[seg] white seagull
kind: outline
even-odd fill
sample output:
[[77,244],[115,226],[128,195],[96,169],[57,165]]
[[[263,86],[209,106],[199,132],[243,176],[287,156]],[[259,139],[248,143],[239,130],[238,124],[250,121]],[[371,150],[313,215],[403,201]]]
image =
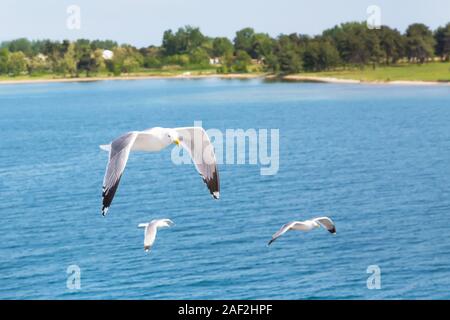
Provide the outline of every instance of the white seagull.
[[138,228],[145,228],[144,235],[145,233],[144,242],[144,250],[147,252],[151,249],[154,243],[156,237],[157,231],[158,228],[169,227],[173,225],[174,223],[169,219],[156,219],[154,220],[153,220],[149,223],[142,223],[138,225]]
[[319,217],[311,220],[299,221],[294,221],[286,224],[281,227],[281,229],[274,234],[268,244],[269,246],[273,242],[279,237],[285,233],[290,230],[311,231],[312,229],[319,228],[321,225],[329,231],[330,233],[335,234],[336,230],[334,222],[330,218],[326,217]]
[[101,145],[100,148],[109,152],[109,158],[103,182],[103,198],[102,215],[105,216],[111,204],[117,189],[128,159],[130,151],[134,151],[157,152],[173,144],[179,145],[188,152],[194,163],[197,170],[206,184],[213,198],[218,200],[220,191],[218,170],[213,146],[207,134],[203,128],[198,127],[166,128],[157,127],[141,131],[133,131],[125,134],[117,138],[110,145]]

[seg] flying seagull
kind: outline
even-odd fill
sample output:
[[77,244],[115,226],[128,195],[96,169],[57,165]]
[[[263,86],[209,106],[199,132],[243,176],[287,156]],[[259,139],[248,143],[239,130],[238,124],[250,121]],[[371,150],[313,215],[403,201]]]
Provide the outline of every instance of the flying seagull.
[[198,127],[166,128],[157,127],[141,131],[133,131],[125,134],[117,138],[110,145],[101,145],[100,148],[109,152],[109,158],[103,182],[103,198],[102,215],[105,216],[111,204],[117,189],[128,159],[130,151],[134,151],[157,152],[173,144],[179,145],[188,152],[195,165],[197,170],[206,184],[213,198],[218,200],[220,190],[218,170],[213,146],[207,134],[203,128]]
[[157,220],[153,220],[149,223],[142,223],[138,225],[138,228],[145,228],[144,246],[144,250],[147,252],[151,249],[154,243],[156,237],[157,231],[158,228],[169,227],[173,225],[174,223],[169,219],[155,219]]
[[279,237],[285,233],[290,230],[310,231],[313,229],[318,228],[322,226],[327,229],[330,233],[335,234],[336,230],[334,222],[330,218],[326,217],[321,217],[310,220],[300,221],[294,221],[286,224],[281,227],[281,229],[274,234],[268,244],[269,246],[273,242]]

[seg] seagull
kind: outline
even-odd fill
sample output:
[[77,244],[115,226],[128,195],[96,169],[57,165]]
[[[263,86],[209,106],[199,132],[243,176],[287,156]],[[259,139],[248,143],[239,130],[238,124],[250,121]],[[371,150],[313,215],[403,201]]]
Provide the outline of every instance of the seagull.
[[100,146],[101,150],[109,151],[109,158],[103,182],[103,191],[102,196],[103,200],[102,215],[105,216],[111,204],[118,187],[120,181],[128,159],[130,151],[158,152],[172,144],[178,145],[188,152],[195,165],[198,172],[207,186],[213,198],[218,200],[220,191],[218,170],[213,146],[205,130],[201,127],[162,128],[160,127],[155,127],[142,131],[131,131],[119,137],[109,144]]
[[174,223],[169,219],[157,219],[153,220],[149,223],[142,223],[138,225],[138,228],[145,228],[144,249],[147,253],[150,250],[154,243],[156,237],[157,231],[158,228],[169,227],[173,225]]
[[330,218],[326,217],[319,217],[311,220],[299,221],[294,221],[286,224],[281,227],[281,229],[274,234],[268,244],[269,246],[273,242],[279,237],[285,233],[290,230],[310,231],[313,229],[318,228],[322,226],[328,230],[331,234],[336,234],[336,230],[334,222]]

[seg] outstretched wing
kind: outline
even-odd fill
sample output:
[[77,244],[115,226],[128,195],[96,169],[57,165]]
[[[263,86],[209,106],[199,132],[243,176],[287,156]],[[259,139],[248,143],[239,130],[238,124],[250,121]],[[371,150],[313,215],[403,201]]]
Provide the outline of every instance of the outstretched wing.
[[202,177],[214,199],[218,199],[220,195],[220,190],[219,177],[216,159],[215,156],[214,148],[207,134],[203,128],[199,127],[186,127],[182,128],[175,128],[174,130],[179,134],[180,140],[180,145],[188,152],[192,159],[198,172]]
[[103,182],[103,191],[102,196],[103,198],[102,215],[106,215],[107,212],[116,192],[128,159],[130,150],[134,143],[138,134],[135,132],[130,132],[118,138],[111,143],[109,154],[109,158]]
[[295,222],[291,222],[284,225],[274,234],[272,235],[272,239],[268,242],[268,246],[269,245],[273,242],[279,237],[285,233],[293,227],[297,222],[293,221]]
[[157,232],[157,228],[156,224],[152,222],[145,228],[144,246],[144,250],[147,251],[151,250],[155,240]]
[[145,228],[150,224],[148,223],[140,223],[139,225],[138,223],[138,228]]
[[331,233],[334,234],[336,233],[336,230],[334,222],[329,218],[327,217],[318,217],[320,218],[316,218],[313,220],[319,223]]

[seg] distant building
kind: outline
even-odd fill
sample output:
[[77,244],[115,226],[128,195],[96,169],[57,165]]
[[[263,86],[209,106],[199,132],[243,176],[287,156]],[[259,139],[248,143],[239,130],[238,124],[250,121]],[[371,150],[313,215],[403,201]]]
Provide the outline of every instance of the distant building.
[[39,53],[36,57],[40,60],[45,62],[47,60],[47,56],[43,55],[45,54]]
[[252,58],[251,63],[255,65],[260,65],[264,63],[264,58],[260,58],[262,59],[253,59]]
[[111,50],[104,50],[102,54],[103,58],[103,59],[107,60],[111,60],[113,58],[114,54]]
[[209,64],[212,65],[216,65],[220,64],[220,58],[216,57],[212,58],[209,59]]

